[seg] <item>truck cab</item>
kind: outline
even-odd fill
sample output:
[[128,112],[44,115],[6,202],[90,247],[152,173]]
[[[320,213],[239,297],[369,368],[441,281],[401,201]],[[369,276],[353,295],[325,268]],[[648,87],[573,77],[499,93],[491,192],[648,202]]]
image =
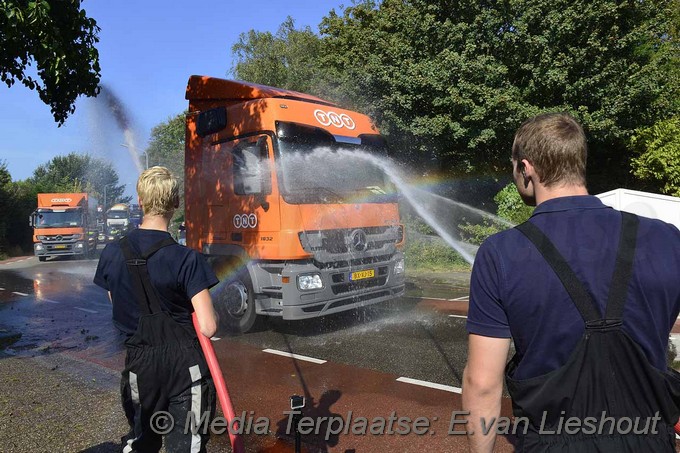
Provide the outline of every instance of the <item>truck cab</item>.
[[123,232],[123,234],[127,233],[130,225],[130,210],[127,204],[118,203],[113,205],[106,213],[106,223],[107,231],[114,230]]
[[[400,222],[396,193],[377,159],[386,153],[386,142],[369,118],[313,96],[271,87],[192,75],[185,95],[190,102],[186,122],[185,181],[185,209],[188,246],[205,253],[222,282],[214,290],[213,298],[223,320],[232,328],[242,332],[251,329],[262,316],[270,316],[293,320],[322,316],[400,297],[404,292],[403,227]],[[353,152],[361,152],[365,159],[353,159]]]
[[38,195],[38,206],[29,219],[29,223],[34,229],[33,239],[34,245],[34,252],[41,262],[52,256],[87,256],[93,254],[96,249],[96,239],[89,234],[91,217],[88,204],[88,193],[44,193]]
[[143,212],[139,204],[132,204],[130,207],[130,212],[129,216],[130,220],[130,229],[134,229],[139,228],[143,220]]

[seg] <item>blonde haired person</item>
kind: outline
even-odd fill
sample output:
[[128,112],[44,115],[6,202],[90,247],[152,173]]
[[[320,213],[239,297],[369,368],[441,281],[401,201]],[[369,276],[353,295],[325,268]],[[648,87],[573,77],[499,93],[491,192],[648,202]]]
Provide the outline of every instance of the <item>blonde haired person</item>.
[[152,424],[156,412],[167,412],[174,420],[174,428],[165,434],[165,448],[168,453],[205,451],[209,430],[186,430],[184,425],[192,414],[197,425],[200,420],[211,421],[215,410],[215,389],[192,322],[192,313],[196,312],[202,335],[213,336],[218,323],[208,289],[219,282],[202,255],[175,242],[168,232],[168,225],[179,203],[178,181],[167,168],[156,166],[142,172],[137,183],[138,199],[144,213],[142,224],[119,241],[108,244],[102,253],[93,282],[108,291],[113,307],[113,323],[126,337],[126,363],[121,384],[123,406],[131,431],[122,438],[123,452],[159,452],[163,439]]

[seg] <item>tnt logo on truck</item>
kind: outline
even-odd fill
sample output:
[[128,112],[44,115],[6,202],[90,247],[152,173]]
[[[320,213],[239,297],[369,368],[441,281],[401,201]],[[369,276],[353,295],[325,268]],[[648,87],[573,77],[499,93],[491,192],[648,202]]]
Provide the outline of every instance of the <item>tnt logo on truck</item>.
[[235,228],[256,228],[258,221],[256,214],[236,214],[233,219],[233,224]]
[[339,128],[345,127],[351,130],[355,129],[356,125],[354,121],[351,117],[346,114],[338,114],[335,112],[330,111],[328,112],[318,109],[314,111],[314,115],[317,121],[324,126],[332,125]]
[[69,203],[73,200],[70,198],[54,198],[50,200],[53,203]]

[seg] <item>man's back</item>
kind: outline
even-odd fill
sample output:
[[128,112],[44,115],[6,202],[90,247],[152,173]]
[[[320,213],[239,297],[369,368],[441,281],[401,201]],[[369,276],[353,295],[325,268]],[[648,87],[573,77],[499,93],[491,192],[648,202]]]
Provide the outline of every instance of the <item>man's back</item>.
[[[148,270],[151,281],[158,295],[162,309],[166,311],[179,323],[192,327],[191,314],[194,310],[190,299],[205,288],[210,288],[218,282],[212,271],[204,262],[201,256],[193,250],[175,244],[161,249],[149,258]],[[107,245],[102,254],[94,282],[110,291],[113,299],[113,318],[118,328],[130,336],[135,332],[140,314],[131,279],[119,242],[115,242]],[[168,232],[155,230],[135,229],[127,235],[131,247],[138,253],[142,253],[158,242],[171,237]]]
[[[584,332],[584,322],[560,281],[538,250],[521,232],[513,229],[494,236],[484,243],[478,253],[471,284],[471,299],[468,328],[471,333],[496,337],[512,337],[521,359],[514,378],[524,379],[544,374],[557,368],[565,363]],[[677,282],[680,274],[680,231],[671,225],[645,218],[640,218],[633,274],[624,313],[624,329],[643,350],[653,367],[665,369],[665,353],[669,332],[680,311],[680,286]],[[554,198],[541,204],[536,210],[530,221],[548,236],[603,311],[610,288],[621,228],[621,216],[619,212],[603,205],[597,198],[589,196]]]

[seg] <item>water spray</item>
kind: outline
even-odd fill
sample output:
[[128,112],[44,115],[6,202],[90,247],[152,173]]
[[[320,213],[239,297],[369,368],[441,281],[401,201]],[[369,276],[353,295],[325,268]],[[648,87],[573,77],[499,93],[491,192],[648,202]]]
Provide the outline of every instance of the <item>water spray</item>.
[[341,149],[336,151],[330,148],[320,148],[309,154],[297,153],[287,157],[293,161],[288,165],[292,168],[317,168],[325,163],[335,160],[339,162],[355,162],[359,160],[381,169],[391,181],[400,191],[408,202],[428,225],[433,228],[446,243],[455,250],[469,263],[473,264],[476,247],[456,239],[435,215],[427,209],[426,204],[432,199],[446,203],[450,209],[458,208],[475,215],[509,227],[515,226],[513,224],[494,215],[460,202],[414,187],[406,182],[406,178],[391,160],[364,151],[346,150]]
[[134,134],[130,119],[130,115],[119,98],[113,92],[110,88],[102,85],[100,95],[106,104],[116,123],[123,133],[126,147],[134,164],[138,174],[142,172],[143,168],[136,147]]

